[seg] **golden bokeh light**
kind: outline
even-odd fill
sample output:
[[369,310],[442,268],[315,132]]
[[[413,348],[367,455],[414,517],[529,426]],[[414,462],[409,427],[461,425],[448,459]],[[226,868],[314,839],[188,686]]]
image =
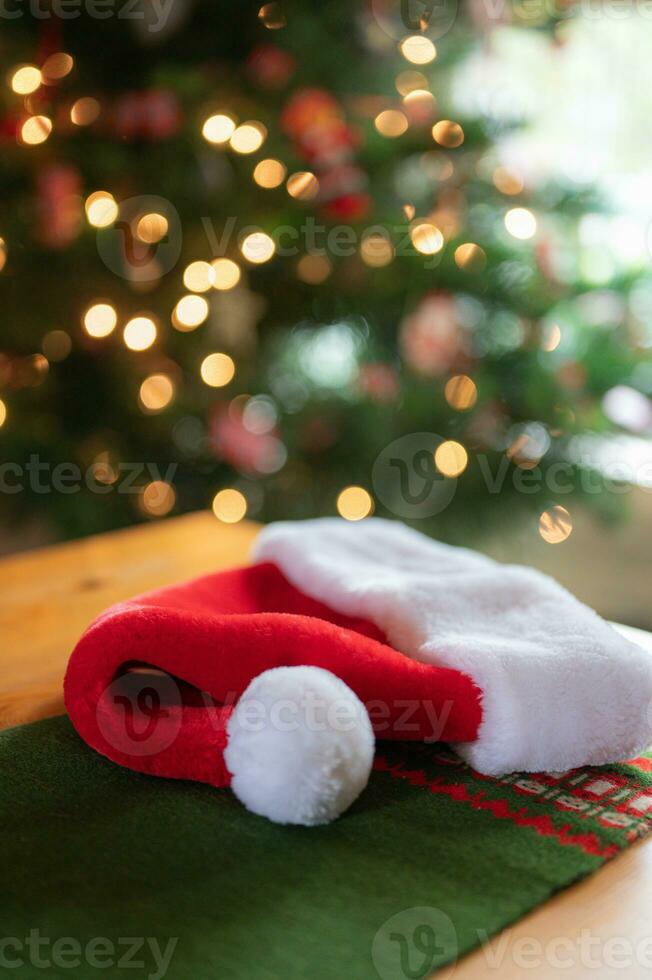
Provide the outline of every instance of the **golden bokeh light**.
[[25,96],[31,94],[37,90],[42,83],[42,72],[34,65],[27,64],[19,67],[14,70],[10,78],[9,84],[13,92],[19,95]]
[[464,132],[462,126],[458,123],[451,120],[439,120],[432,128],[432,135],[434,139],[439,145],[450,149],[458,147],[464,143]]
[[226,258],[217,258],[211,263],[214,273],[214,279],[213,286],[216,290],[225,291],[232,289],[237,285],[241,277],[241,270],[237,263],[230,259]]
[[4,239],[0,237],[0,272],[3,270],[6,264],[8,253],[8,249],[6,243]]
[[280,3],[276,2],[269,2],[260,7],[258,14],[258,18],[268,30],[277,30],[283,28],[286,24],[286,20]]
[[167,218],[161,214],[156,212],[152,212],[143,215],[138,221],[136,228],[136,236],[143,242],[147,244],[155,244],[162,240],[167,234],[169,229],[169,224]]
[[508,210],[504,217],[505,228],[511,236],[520,240],[526,240],[532,238],[536,234],[537,228],[537,221],[535,215],[529,210],[525,208],[519,207]]
[[235,129],[230,138],[230,145],[233,150],[240,154],[249,154],[258,150],[264,141],[267,135],[266,127],[262,123],[254,121],[250,121],[242,124]]
[[215,285],[215,269],[211,264],[205,261],[195,261],[188,265],[185,270],[183,276],[183,283],[188,290],[199,293],[208,291]]
[[65,359],[69,354],[72,348],[72,342],[68,333],[62,330],[56,329],[47,333],[43,338],[41,346],[44,354],[48,360],[55,362],[59,362]]
[[46,83],[56,82],[67,76],[72,70],[74,66],[74,60],[70,54],[63,52],[56,52],[49,56],[44,63],[42,71],[43,79]]
[[391,242],[385,235],[378,233],[372,233],[367,235],[362,239],[360,247],[360,255],[364,263],[369,267],[376,268],[387,266],[394,259],[394,248]]
[[466,469],[468,462],[468,455],[464,446],[460,443],[454,440],[446,440],[439,445],[434,454],[434,459],[435,465],[438,470],[443,476],[453,478],[458,476]]
[[187,332],[195,329],[205,322],[208,316],[209,310],[209,305],[206,299],[202,296],[194,294],[188,294],[180,299],[177,303],[172,314],[172,322],[174,327],[183,332]]
[[387,138],[396,138],[405,133],[408,127],[408,121],[405,115],[400,110],[388,109],[379,113],[374,120],[374,124],[377,131],[383,136]]
[[85,209],[88,221],[93,227],[102,228],[108,227],[114,223],[118,215],[119,211],[117,203],[111,193],[101,190],[92,193],[86,200],[85,205]]
[[412,35],[403,39],[399,46],[401,53],[406,60],[414,64],[422,65],[432,62],[436,57],[437,52],[434,43],[428,38],[422,35]]
[[247,512],[247,502],[245,497],[239,490],[232,488],[227,488],[218,492],[215,496],[212,502],[212,510],[215,516],[222,522],[231,524],[236,523],[243,519]]
[[554,544],[560,543],[566,540],[572,532],[573,528],[571,516],[567,509],[559,505],[555,505],[540,514],[539,523],[539,532],[541,536],[547,543]]
[[161,480],[155,480],[147,484],[143,489],[140,496],[140,505],[143,512],[149,516],[154,517],[161,517],[167,515],[173,508],[176,502],[176,494],[174,489],[171,484]]
[[161,411],[169,405],[173,399],[175,391],[174,384],[169,376],[165,374],[152,374],[143,380],[139,390],[139,402],[142,409],[149,413],[156,413]]
[[255,264],[261,264],[270,260],[276,251],[276,247],[272,237],[261,231],[251,233],[244,238],[240,245],[241,252],[246,259]]
[[208,354],[203,360],[200,367],[200,374],[203,381],[211,387],[223,387],[229,383],[235,375],[236,368],[233,360],[229,355],[219,352]]
[[438,253],[442,248],[444,244],[444,239],[440,230],[433,224],[429,222],[419,222],[410,228],[410,236],[412,243],[417,251],[426,255],[432,255]]
[[494,172],[492,178],[495,187],[502,193],[508,195],[516,195],[522,192],[524,185],[522,178],[517,174],[503,167],[497,167]]
[[79,126],[89,125],[96,121],[100,114],[101,109],[99,101],[93,97],[82,97],[75,101],[70,110],[70,117],[73,124]]
[[297,263],[297,275],[300,280],[311,285],[317,285],[325,281],[332,272],[332,265],[327,256],[313,253],[309,253],[302,256]]
[[546,329],[541,344],[542,349],[547,352],[551,352],[557,349],[561,341],[562,336],[561,329],[558,324],[552,322]]
[[286,186],[289,195],[294,198],[300,200],[311,200],[319,193],[319,183],[315,175],[309,171],[302,171],[291,174],[288,178]]
[[454,261],[459,268],[467,272],[478,272],[483,270],[486,265],[486,254],[482,248],[474,243],[464,243],[456,248],[454,255]]
[[374,507],[373,499],[367,490],[360,486],[356,485],[351,485],[344,488],[338,495],[336,504],[339,515],[349,521],[359,521],[370,515],[373,511]]
[[399,73],[395,80],[396,89],[401,96],[407,96],[411,91],[427,89],[428,85],[428,80],[424,74],[415,70],[406,70]]
[[467,375],[462,374],[451,377],[448,381],[445,386],[444,392],[446,400],[451,407],[459,411],[465,411],[470,409],[476,404],[477,398],[477,387],[473,380]]
[[130,350],[137,351],[142,351],[151,347],[155,341],[157,336],[157,328],[155,322],[151,317],[144,315],[139,315],[129,320],[124,329],[123,333],[123,337],[125,344]]
[[7,417],[7,410],[6,403],[0,398],[0,428],[5,424]]
[[260,161],[256,166],[253,172],[253,179],[259,186],[268,189],[276,188],[284,181],[287,170],[285,166],[280,160],[273,158],[267,158]]
[[117,313],[114,307],[107,303],[95,303],[85,313],[83,319],[83,326],[88,335],[94,338],[102,338],[107,336],[112,333],[117,324]]
[[118,468],[111,459],[109,452],[106,450],[97,454],[92,463],[92,475],[94,480],[106,485],[111,485],[117,481],[119,474]]
[[36,115],[30,117],[23,122],[20,131],[20,137],[23,143],[27,145],[39,145],[46,141],[52,130],[52,122],[47,116],[41,115]]
[[225,114],[214,114],[207,118],[202,127],[202,135],[210,144],[222,144],[228,142],[235,130],[236,126],[235,121],[229,116]]

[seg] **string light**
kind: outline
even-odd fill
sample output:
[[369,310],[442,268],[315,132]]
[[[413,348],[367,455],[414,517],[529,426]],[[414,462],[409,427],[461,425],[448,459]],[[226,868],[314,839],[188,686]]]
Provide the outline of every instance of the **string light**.
[[232,488],[228,488],[220,491],[216,494],[212,502],[212,509],[215,516],[222,522],[231,524],[236,523],[243,519],[247,512],[247,503],[246,499],[242,493],[236,489]]
[[443,476],[451,478],[456,477],[462,473],[466,468],[468,461],[468,455],[463,445],[455,440],[447,440],[439,444],[434,455],[435,466]]
[[85,208],[88,222],[94,227],[101,228],[107,227],[114,223],[118,215],[118,206],[112,194],[106,191],[95,191],[86,199]]
[[6,264],[8,253],[8,249],[6,243],[4,239],[0,237],[0,271],[2,271]]
[[42,70],[43,78],[46,83],[56,82],[67,76],[71,72],[74,65],[74,60],[70,55],[64,52],[56,52],[48,57],[45,62]]
[[284,164],[276,158],[268,158],[260,161],[256,166],[253,172],[253,180],[260,186],[266,189],[270,189],[278,187],[284,181],[287,170]]
[[41,115],[36,115],[30,117],[23,122],[20,132],[20,137],[23,143],[27,145],[38,145],[46,141],[52,130],[52,122],[47,116]]
[[155,323],[151,317],[143,315],[139,315],[129,320],[124,329],[123,333],[123,337],[125,344],[130,350],[139,351],[145,350],[152,346],[156,339],[157,335],[157,328]]
[[211,263],[214,273],[214,288],[221,291],[226,291],[235,287],[240,280],[241,276],[241,271],[237,263],[230,259],[226,258],[217,258]]
[[499,167],[494,171],[492,179],[495,186],[501,193],[508,195],[516,195],[522,192],[524,185],[523,181],[520,176],[509,170],[503,167]]
[[422,73],[415,70],[406,70],[399,73],[395,81],[396,88],[400,95],[405,96],[416,90],[420,90],[427,89],[428,83],[426,76]]
[[236,368],[233,360],[229,355],[222,353],[216,352],[206,356],[203,360],[200,367],[200,374],[203,381],[211,387],[223,387],[229,383],[234,377]]
[[531,238],[536,234],[537,226],[536,218],[532,212],[525,208],[519,207],[508,210],[504,217],[504,224],[509,234],[520,240],[526,240]]
[[557,349],[561,341],[562,335],[561,330],[558,324],[554,323],[549,325],[541,344],[542,349],[547,352],[551,352]]
[[454,260],[457,266],[461,269],[468,272],[477,272],[483,270],[486,264],[486,254],[482,248],[476,244],[472,243],[464,243],[456,248],[454,255]]
[[113,306],[107,303],[96,303],[91,306],[84,315],[83,320],[83,325],[88,335],[94,338],[102,338],[107,336],[112,333],[117,324],[117,313]]
[[246,259],[255,264],[261,264],[271,259],[275,252],[276,248],[275,244],[271,237],[262,231],[258,231],[247,235],[240,245],[241,252]]
[[207,319],[209,311],[209,306],[207,300],[202,296],[194,294],[190,294],[181,298],[175,306],[172,316],[172,322],[176,329],[186,332],[196,329]]
[[211,289],[215,283],[215,270],[213,266],[207,262],[203,261],[195,261],[186,267],[183,276],[183,281],[186,288],[191,291],[200,293],[205,292]]
[[42,83],[42,72],[34,65],[22,65],[16,69],[11,76],[9,84],[13,92],[19,95],[25,96],[31,94],[37,90]]
[[161,411],[170,404],[174,396],[175,390],[174,385],[170,377],[164,374],[153,374],[144,379],[140,387],[139,394],[139,399],[141,408],[150,413],[156,413]]
[[436,100],[432,93],[426,89],[417,88],[407,93],[403,99],[404,107],[413,113],[425,116],[433,115],[436,105]]
[[286,20],[282,10],[281,5],[277,2],[270,2],[261,6],[258,12],[258,18],[268,30],[277,30],[283,28],[286,24]]
[[408,121],[405,115],[401,111],[392,109],[388,109],[381,112],[375,117],[374,124],[378,132],[383,136],[389,138],[396,138],[405,133],[408,127]]
[[206,119],[202,128],[202,135],[210,144],[222,144],[228,142],[235,130],[236,126],[235,122],[230,116],[223,114],[215,114]]
[[451,120],[439,120],[432,128],[432,135],[434,139],[439,145],[450,149],[458,147],[464,142],[464,132],[462,126],[458,123]]
[[101,451],[94,459],[92,465],[92,472],[94,480],[107,485],[111,485],[117,481],[119,474],[117,467],[112,464],[108,451]]
[[101,109],[99,101],[92,97],[82,97],[75,101],[70,110],[70,117],[73,124],[79,126],[84,126],[89,125],[96,121],[100,114]]
[[169,224],[167,218],[163,215],[156,212],[144,214],[138,221],[136,229],[136,234],[139,239],[145,243],[150,244],[154,244],[160,241],[167,235],[169,228]]
[[7,411],[6,403],[0,398],[0,428],[4,425],[6,421],[8,412]]
[[477,398],[477,389],[476,385],[472,379],[466,375],[462,374],[451,377],[447,382],[445,386],[444,392],[446,400],[451,407],[459,411],[465,411],[470,409],[476,404]]
[[430,39],[422,35],[412,35],[403,39],[399,46],[401,53],[406,60],[412,63],[421,65],[431,63],[436,57],[436,47]]
[[315,175],[311,171],[294,172],[287,180],[286,187],[289,195],[295,199],[304,200],[311,200],[319,193],[319,183]]
[[541,536],[547,543],[554,544],[560,543],[566,540],[572,532],[573,528],[571,516],[567,509],[559,505],[555,505],[541,513],[539,520],[539,532]]
[[325,281],[331,273],[332,269],[332,265],[329,259],[325,256],[310,253],[301,257],[297,264],[297,275],[299,279],[308,284],[315,285],[319,284]]
[[440,230],[433,224],[429,222],[420,222],[410,228],[410,238],[416,250],[425,255],[430,255],[438,253],[442,248],[444,243],[444,239]]
[[267,135],[267,131],[263,124],[253,121],[240,124],[230,137],[230,145],[233,150],[241,154],[249,154],[254,152],[259,149]]
[[388,265],[394,257],[394,249],[392,244],[385,235],[372,233],[367,235],[362,239],[360,247],[360,253],[362,260],[367,266],[380,268]]
[[366,489],[360,486],[354,485],[350,485],[342,490],[338,495],[336,504],[338,512],[343,518],[349,521],[358,521],[363,519],[373,512],[373,499]]
[[149,483],[143,488],[140,498],[140,504],[141,508],[148,516],[157,517],[164,516],[170,512],[174,506],[176,501],[176,494],[174,488],[167,481],[156,480]]
[[72,342],[70,336],[64,330],[52,330],[43,337],[42,344],[42,349],[44,354],[50,361],[57,362],[64,360],[69,354],[72,348]]

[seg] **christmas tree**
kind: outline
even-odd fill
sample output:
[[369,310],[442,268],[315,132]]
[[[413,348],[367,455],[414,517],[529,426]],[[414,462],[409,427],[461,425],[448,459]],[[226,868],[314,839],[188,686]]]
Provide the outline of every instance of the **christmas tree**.
[[[96,7],[81,0],[69,22],[53,7],[6,22],[0,52],[7,81],[0,99],[4,204],[0,221],[3,312],[0,409],[5,509],[13,519],[36,518],[62,536],[74,536],[212,505],[220,520],[296,518],[337,513],[354,520],[372,513],[400,517],[439,537],[470,539],[482,528],[529,513],[552,542],[570,533],[569,496],[582,491],[582,460],[569,451],[575,434],[607,427],[601,397],[630,376],[638,358],[630,324],[601,302],[577,259],[577,219],[596,203],[572,188],[527,186],[521,176],[501,165],[494,148],[502,132],[492,119],[461,118],[451,103],[451,73],[485,28],[468,12],[448,21],[417,19],[391,3],[307,5],[182,2]],[[633,283],[622,278],[612,293],[625,298]],[[612,330],[595,329],[606,317]]]

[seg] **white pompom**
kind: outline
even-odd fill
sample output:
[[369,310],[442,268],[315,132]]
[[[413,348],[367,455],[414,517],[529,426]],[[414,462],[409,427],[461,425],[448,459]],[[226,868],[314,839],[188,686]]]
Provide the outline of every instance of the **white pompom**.
[[227,725],[228,743],[224,756],[227,767],[232,776],[232,789],[241,802],[251,811],[279,823],[313,825],[328,823],[346,810],[367,785],[374,757],[374,736],[366,708],[351,689],[331,672],[317,667],[299,666],[273,668],[262,673],[251,682],[236,705]]

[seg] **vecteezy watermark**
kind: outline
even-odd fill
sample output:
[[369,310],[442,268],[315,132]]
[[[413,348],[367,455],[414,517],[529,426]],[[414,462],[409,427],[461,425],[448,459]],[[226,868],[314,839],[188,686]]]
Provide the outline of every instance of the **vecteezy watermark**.
[[[472,458],[488,494],[498,496],[509,482],[516,493],[527,495],[544,494],[557,497],[580,491],[584,496],[608,493],[621,495],[629,493],[635,488],[652,493],[652,460],[646,460],[635,466],[631,461],[614,458],[596,467],[595,460],[589,453],[581,453],[572,459],[555,459],[544,465],[517,466],[504,452],[499,458],[476,452]],[[376,497],[396,516],[412,519],[423,519],[443,512],[453,500],[458,484],[458,477],[443,475],[436,466],[438,447],[449,442],[435,433],[418,432],[405,435],[388,444],[378,455],[372,467],[371,480]],[[449,462],[454,467],[459,464],[461,473],[472,460],[463,447],[455,443],[455,452],[463,454],[463,464],[453,455]]]
[[[155,281],[172,270],[175,266],[181,254],[183,239],[181,219],[177,210],[172,203],[165,198],[154,195],[140,195],[120,201],[118,220],[114,224],[99,230],[97,234],[97,246],[100,257],[109,270],[120,277],[145,283]],[[154,241],[146,240],[137,234],[138,222],[148,215],[155,216],[164,222],[165,233]],[[149,239],[153,236],[144,236]]]
[[38,454],[32,454],[25,463],[6,461],[0,464],[0,494],[15,495],[27,490],[36,494],[58,493],[68,495],[79,493],[83,488],[95,494],[117,493],[122,494],[140,494],[143,480],[168,484],[172,482],[178,467],[177,463],[169,463],[163,473],[156,463],[129,462],[123,461],[110,466],[104,462],[95,462],[85,469],[72,462],[60,462],[55,464],[41,459]]
[[420,980],[431,975],[438,965],[456,960],[458,952],[458,939],[456,929],[450,917],[439,908],[423,906],[401,910],[383,923],[374,936],[371,953],[374,967],[381,980]]
[[[207,693],[191,687],[155,667],[145,665],[130,669],[116,677],[103,692],[97,703],[96,716],[98,727],[108,745],[126,757],[137,758],[158,754],[172,745],[180,733],[183,722],[183,707],[189,697],[196,709],[202,709],[209,726],[216,732],[222,731],[231,706],[238,701],[239,691],[228,692],[220,705]],[[455,704],[452,698],[436,703],[429,699],[371,699],[363,705],[348,698],[325,699],[308,689],[298,698],[279,698],[263,701],[249,696],[239,703],[239,709],[232,721],[246,732],[257,733],[273,730],[281,733],[302,732],[348,732],[360,727],[362,713],[366,712],[377,736],[382,738],[389,733],[395,738],[418,738],[427,744],[441,741]]]
[[444,440],[435,433],[417,432],[400,437],[385,447],[375,460],[372,471],[372,483],[376,496],[390,512],[402,518],[423,519],[434,516],[446,509],[454,497],[457,483],[456,479],[445,477],[435,469],[434,456],[436,449]]
[[148,32],[157,33],[165,28],[175,4],[175,0],[149,0],[148,10],[141,0],[0,0],[0,20],[14,20],[27,16],[39,21],[48,21],[54,19],[65,21],[75,20],[84,15],[95,20],[117,19],[123,21],[142,21]]
[[376,23],[387,36],[398,41],[411,34],[420,35],[434,41],[444,36],[454,25],[458,12],[458,0],[371,0],[371,12]]
[[42,934],[39,929],[31,929],[25,937],[0,936],[0,971],[9,971],[28,966],[40,971],[56,969],[57,971],[76,970],[83,966],[100,971],[112,968],[119,970],[137,969],[148,980],[163,980],[169,969],[178,941],[178,937],[167,938],[164,943],[155,937],[121,937],[115,940],[102,936],[96,936],[83,943],[74,937],[64,936],[53,938]]

